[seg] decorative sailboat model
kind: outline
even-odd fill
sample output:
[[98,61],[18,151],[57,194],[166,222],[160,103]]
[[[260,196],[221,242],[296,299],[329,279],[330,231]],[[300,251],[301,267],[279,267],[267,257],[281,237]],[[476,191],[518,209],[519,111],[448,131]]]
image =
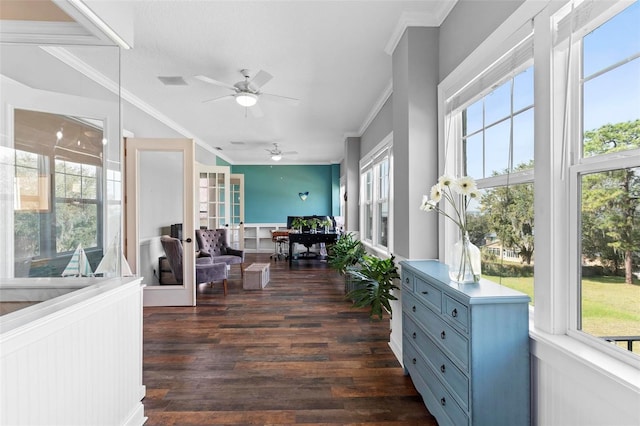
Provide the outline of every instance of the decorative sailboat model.
[[119,234],[117,234],[108,248],[106,253],[99,264],[96,269],[95,274],[103,274],[103,276],[116,276],[118,269],[118,259],[120,262],[121,276],[133,276],[132,272],[128,263],[122,252],[119,248]]
[[72,256],[70,261],[64,270],[61,275],[64,277],[67,276],[77,276],[75,277],[87,276],[85,277],[93,276],[93,272],[85,252],[80,243]]

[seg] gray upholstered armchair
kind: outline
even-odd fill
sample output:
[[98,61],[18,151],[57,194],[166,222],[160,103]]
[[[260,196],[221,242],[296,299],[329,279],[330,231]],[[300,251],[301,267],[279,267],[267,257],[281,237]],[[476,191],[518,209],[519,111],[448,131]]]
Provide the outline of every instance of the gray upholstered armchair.
[[213,262],[223,262],[228,265],[239,264],[242,277],[245,268],[243,266],[245,257],[243,250],[239,250],[229,247],[227,237],[227,229],[196,229],[196,238],[201,256],[211,255]]
[[[207,283],[211,285],[216,281],[223,281],[224,295],[227,296],[227,284],[228,272],[226,264],[222,263],[214,263],[211,257],[198,257],[196,260],[196,272],[195,276],[196,284]],[[169,264],[178,284],[183,284],[183,249],[181,240],[165,235],[161,237],[161,243],[164,249]]]

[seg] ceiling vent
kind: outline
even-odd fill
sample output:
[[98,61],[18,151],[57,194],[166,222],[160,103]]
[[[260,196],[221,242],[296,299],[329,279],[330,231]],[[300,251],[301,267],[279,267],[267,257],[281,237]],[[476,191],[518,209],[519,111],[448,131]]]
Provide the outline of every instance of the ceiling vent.
[[171,86],[184,86],[188,85],[186,81],[180,76],[159,76],[158,78],[164,85]]

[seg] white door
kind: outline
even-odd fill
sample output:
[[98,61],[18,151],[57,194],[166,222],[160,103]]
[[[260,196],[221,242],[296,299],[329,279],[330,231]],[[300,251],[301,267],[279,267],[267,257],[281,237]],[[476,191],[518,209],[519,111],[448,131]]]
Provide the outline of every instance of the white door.
[[[196,285],[194,285],[196,244],[195,239],[194,208],[195,204],[194,159],[194,142],[190,139],[157,139],[125,138],[126,188],[125,204],[126,214],[126,256],[133,273],[143,277],[144,291],[144,306],[196,306]],[[183,249],[183,283],[167,280],[163,284],[161,276],[168,274],[161,270],[160,258],[165,254],[160,242],[161,235],[170,233],[171,225],[181,225]]]
[[209,166],[201,164],[196,164],[198,175],[198,199],[199,227],[206,229],[216,229],[226,227],[230,222],[230,167],[226,166]]

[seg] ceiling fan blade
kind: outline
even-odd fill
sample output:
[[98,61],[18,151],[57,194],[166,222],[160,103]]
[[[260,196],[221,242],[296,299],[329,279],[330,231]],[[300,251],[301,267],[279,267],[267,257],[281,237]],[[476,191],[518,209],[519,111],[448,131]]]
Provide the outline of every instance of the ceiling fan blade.
[[234,98],[234,95],[225,95],[225,96],[204,100],[203,103],[216,102],[227,99]]
[[260,104],[257,104],[247,108],[251,111],[251,113],[252,115],[257,118],[263,117],[264,114],[262,110],[259,105]]
[[261,93],[260,97],[265,97],[273,101],[287,104],[293,106],[298,106],[300,102],[300,100],[296,98],[266,93]]
[[249,82],[249,89],[256,91],[258,90],[267,83],[274,77],[266,71],[260,70]]
[[285,155],[294,155],[299,153],[296,151],[286,151],[288,152],[283,152],[280,154]]
[[227,88],[234,91],[234,92],[238,89],[232,85],[215,80],[203,75],[198,75],[193,77],[203,82]]

